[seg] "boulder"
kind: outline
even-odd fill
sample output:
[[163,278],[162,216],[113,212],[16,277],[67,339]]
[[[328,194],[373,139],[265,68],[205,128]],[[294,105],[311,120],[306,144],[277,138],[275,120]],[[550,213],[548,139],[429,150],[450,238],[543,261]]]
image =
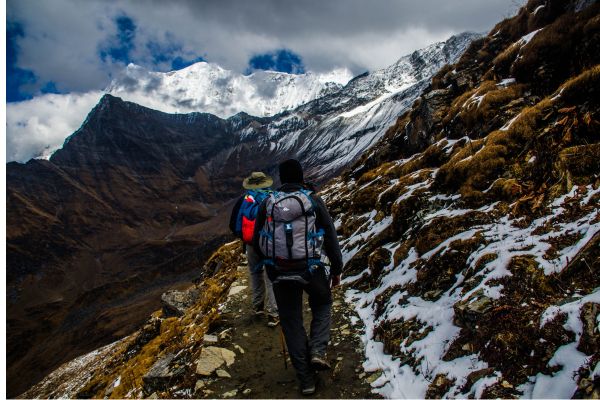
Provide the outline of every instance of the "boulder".
[[196,373],[205,376],[209,376],[224,364],[230,366],[235,360],[235,353],[227,349],[211,346],[203,348],[197,363]]
[[169,388],[177,378],[181,377],[185,372],[185,367],[180,366],[173,362],[175,358],[175,354],[169,353],[158,360],[142,378],[145,392],[150,393],[159,391],[163,391]]
[[600,313],[600,304],[594,303],[585,303],[581,309],[581,320],[583,324],[583,331],[577,349],[582,352],[588,355],[592,355],[596,353],[600,345],[600,337],[597,326],[597,320]]
[[165,293],[161,296],[161,301],[163,309],[163,314],[165,318],[182,316],[188,308],[195,304],[199,297],[200,290],[196,288],[192,288],[184,291],[173,290]]
[[457,326],[474,329],[480,317],[492,309],[493,305],[493,300],[479,292],[477,292],[468,298],[458,302],[454,306],[455,316],[454,321]]

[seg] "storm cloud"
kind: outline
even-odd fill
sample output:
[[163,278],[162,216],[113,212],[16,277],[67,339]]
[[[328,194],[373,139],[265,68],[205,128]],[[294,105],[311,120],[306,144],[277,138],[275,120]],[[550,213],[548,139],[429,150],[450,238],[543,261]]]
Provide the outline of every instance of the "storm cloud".
[[320,72],[347,66],[354,74],[385,67],[409,52],[463,31],[487,31],[499,20],[514,13],[522,1],[512,0],[459,0],[451,1],[429,0],[383,0],[375,1],[353,0],[306,0],[295,2],[272,0],[251,1],[239,0],[199,1],[188,0],[172,1],[132,1],[126,2],[59,0],[42,2],[35,0],[7,0],[7,22],[20,24],[23,34],[14,38],[19,49],[16,61],[17,66],[34,74],[39,89],[52,81],[61,92],[82,91],[104,88],[118,71],[130,61],[150,69],[165,71],[202,59],[239,72],[247,71],[251,59],[285,49],[300,57],[305,70]]

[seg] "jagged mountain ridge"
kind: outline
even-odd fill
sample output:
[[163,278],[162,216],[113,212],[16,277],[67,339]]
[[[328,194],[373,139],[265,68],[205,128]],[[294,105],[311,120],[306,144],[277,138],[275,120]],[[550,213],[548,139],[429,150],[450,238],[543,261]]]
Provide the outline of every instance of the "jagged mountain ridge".
[[484,397],[564,398],[596,397],[600,391],[599,335],[600,287],[597,271],[600,266],[600,125],[598,40],[600,33],[599,5],[595,2],[529,1],[516,16],[498,24],[487,37],[474,42],[457,63],[443,69],[432,79],[432,85],[360,161],[325,189],[323,195],[336,217],[346,268],[347,301],[354,303],[367,329],[363,337],[366,351],[365,369],[382,375],[372,385],[376,393],[393,398]]
[[[454,36],[447,41],[434,44],[402,58],[390,67],[354,78],[341,90],[324,96],[299,107],[293,111],[287,112],[269,122],[263,129],[250,129],[244,132],[245,137],[253,137],[264,145],[261,151],[265,151],[268,143],[269,149],[283,155],[285,153],[295,155],[301,160],[308,171],[322,181],[332,177],[357,158],[380,138],[397,116],[407,108],[424,88],[435,71],[459,57],[471,41],[481,36],[474,33],[464,33]],[[265,129],[268,135],[262,134]]]
[[[335,92],[292,111],[264,119],[240,113],[225,120],[210,114],[198,113],[173,115],[153,110],[106,95],[93,110],[84,123],[49,160],[32,160],[25,164],[7,163],[8,354],[10,393],[17,394],[60,363],[115,339],[132,330],[158,302],[158,292],[188,280],[207,252],[225,237],[229,201],[239,194],[242,179],[253,169],[274,173],[278,161],[291,156],[299,158],[317,181],[323,182],[356,157],[375,140],[422,89],[428,76],[446,60],[454,60],[475,36],[466,34],[400,60],[395,69],[358,77],[347,85],[348,96]],[[386,79],[399,70],[408,71],[394,85],[386,88]],[[342,142],[353,147],[350,153],[339,147],[328,153],[326,149]],[[432,61],[432,68],[420,70],[424,61]],[[325,162],[331,162],[326,170],[319,169]],[[376,109],[378,118],[371,117]]]

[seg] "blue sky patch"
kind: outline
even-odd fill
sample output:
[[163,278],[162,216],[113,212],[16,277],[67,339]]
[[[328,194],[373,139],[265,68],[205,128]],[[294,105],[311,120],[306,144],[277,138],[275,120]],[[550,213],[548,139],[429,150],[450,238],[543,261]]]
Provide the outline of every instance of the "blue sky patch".
[[197,57],[193,59],[189,60],[183,58],[179,56],[177,57],[176,57],[172,60],[171,65],[172,70],[180,70],[189,66],[195,63],[203,61],[207,61],[202,57]]
[[100,50],[100,56],[102,61],[106,61],[109,57],[114,61],[118,61],[128,65],[131,61],[130,54],[135,47],[134,41],[137,27],[132,19],[124,14],[114,19],[117,27],[117,34],[107,40],[109,41]]
[[294,74],[301,74],[305,72],[305,68],[301,56],[289,50],[285,49],[282,49],[271,52],[253,56],[249,61],[249,66],[246,73],[250,73],[256,70],[269,70],[289,73]]
[[19,47],[17,41],[19,37],[24,37],[25,33],[21,24],[7,21],[6,30],[6,75],[7,73],[6,90],[7,102],[11,102],[20,101],[32,98],[32,94],[22,89],[22,86],[28,85],[32,86],[37,80],[34,73],[29,70],[17,67],[17,60],[19,51]]

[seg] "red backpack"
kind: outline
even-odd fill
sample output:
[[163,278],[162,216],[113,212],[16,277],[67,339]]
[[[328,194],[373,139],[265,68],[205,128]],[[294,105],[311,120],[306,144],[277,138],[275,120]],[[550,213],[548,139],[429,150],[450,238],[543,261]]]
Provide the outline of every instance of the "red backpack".
[[244,196],[238,214],[236,222],[236,234],[241,237],[244,243],[251,244],[253,236],[256,218],[261,204],[269,195],[272,192],[268,190],[248,190]]

